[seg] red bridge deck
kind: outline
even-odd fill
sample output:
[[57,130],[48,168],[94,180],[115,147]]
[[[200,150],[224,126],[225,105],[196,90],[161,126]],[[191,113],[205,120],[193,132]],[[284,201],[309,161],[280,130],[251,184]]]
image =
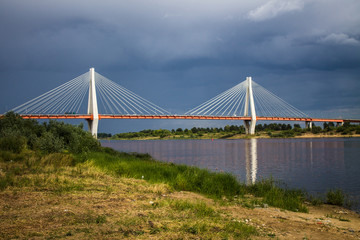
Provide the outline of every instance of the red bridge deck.
[[[251,117],[237,116],[201,116],[179,115],[119,115],[99,114],[99,119],[176,119],[199,120],[251,120]],[[264,117],[258,116],[256,121],[301,121],[324,122],[335,122],[339,123],[346,122],[360,123],[360,119],[337,119],[315,118],[304,118],[282,117]],[[85,114],[65,114],[53,115],[31,114],[26,115],[20,115],[25,119],[87,119],[92,120],[94,116]]]

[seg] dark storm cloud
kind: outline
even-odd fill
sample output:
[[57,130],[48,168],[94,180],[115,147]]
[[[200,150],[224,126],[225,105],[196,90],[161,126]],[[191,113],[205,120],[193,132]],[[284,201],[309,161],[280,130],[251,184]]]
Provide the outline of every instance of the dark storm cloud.
[[54,87],[64,82],[55,82],[64,77],[63,81],[69,80],[93,66],[102,74],[153,101],[176,112],[183,112],[236,84],[250,75],[254,76],[254,80],[304,111],[313,111],[319,109],[343,109],[358,108],[360,101],[359,91],[360,87],[360,6],[359,0],[271,0],[239,1],[235,0],[215,1],[167,1],[163,0],[147,1],[143,0],[127,1],[47,1],[43,0],[23,1],[2,1],[0,3],[0,75],[2,83],[2,102],[7,101],[6,105],[13,105],[8,96],[13,83],[11,79],[36,78],[40,86]]

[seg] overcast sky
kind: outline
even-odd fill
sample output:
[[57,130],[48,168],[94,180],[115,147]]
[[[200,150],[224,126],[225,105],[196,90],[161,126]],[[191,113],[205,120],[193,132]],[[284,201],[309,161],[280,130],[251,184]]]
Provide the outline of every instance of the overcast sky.
[[[4,112],[72,79],[94,67],[97,72],[173,113],[183,113],[244,80],[247,76],[296,107],[312,116],[334,117],[339,116],[360,118],[360,0],[254,0],[250,1],[234,0],[201,0],[195,1],[181,0],[84,1],[63,0],[59,1],[39,0],[0,0],[0,79],[1,83],[0,98],[0,111]],[[151,128],[162,128],[223,125],[223,122],[151,121],[112,121],[102,120],[99,131],[117,132]]]

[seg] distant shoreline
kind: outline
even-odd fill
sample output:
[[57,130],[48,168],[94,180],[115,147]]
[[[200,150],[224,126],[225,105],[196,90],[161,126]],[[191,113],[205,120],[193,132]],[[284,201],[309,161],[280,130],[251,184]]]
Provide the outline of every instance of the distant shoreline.
[[239,133],[240,136],[235,135],[230,137],[200,137],[196,138],[186,137],[168,137],[164,138],[156,137],[151,137],[131,138],[99,138],[99,140],[201,140],[222,139],[230,140],[245,139],[253,139],[251,138],[260,139],[296,139],[317,138],[360,138],[360,134],[346,135],[336,134],[332,135],[320,134],[312,134],[308,133],[310,134],[299,135],[301,136],[285,137],[271,137],[263,134],[261,135],[240,135]]

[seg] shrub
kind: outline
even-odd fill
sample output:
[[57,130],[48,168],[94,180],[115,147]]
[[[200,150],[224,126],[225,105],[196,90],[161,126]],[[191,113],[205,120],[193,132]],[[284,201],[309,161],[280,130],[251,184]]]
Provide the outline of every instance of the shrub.
[[90,133],[83,130],[81,125],[75,126],[61,122],[50,120],[49,123],[40,124],[36,121],[33,120],[23,119],[17,114],[9,112],[0,119],[0,149],[3,150],[19,153],[25,147],[35,150],[40,150],[46,153],[50,153],[61,152],[65,150],[74,153],[78,153],[94,151],[99,151],[101,147],[99,142],[92,137]]
[[18,136],[14,135],[12,136],[8,136],[0,138],[0,149],[6,151],[10,151],[14,153],[19,153],[25,148],[26,144],[26,138],[22,136]]
[[315,134],[321,133],[322,130],[321,127],[317,126],[313,126],[311,130],[312,133]]
[[329,204],[334,205],[343,206],[345,200],[345,196],[343,192],[339,189],[335,190],[330,190],[326,195],[326,203]]
[[63,145],[63,141],[57,136],[50,132],[45,132],[42,136],[35,141],[35,147],[40,150],[47,153],[53,153],[62,151],[64,146]]

